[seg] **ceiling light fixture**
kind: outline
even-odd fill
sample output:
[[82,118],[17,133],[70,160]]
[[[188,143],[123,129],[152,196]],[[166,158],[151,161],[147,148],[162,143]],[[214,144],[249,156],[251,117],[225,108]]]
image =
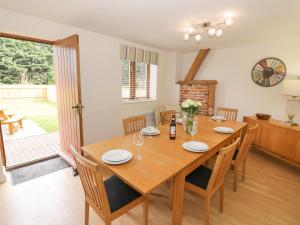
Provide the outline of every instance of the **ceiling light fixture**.
[[220,37],[223,35],[224,31],[225,28],[230,26],[233,24],[233,20],[232,16],[225,16],[227,17],[222,17],[222,19],[217,21],[211,21],[199,23],[192,24],[185,29],[186,33],[184,35],[184,40],[187,41],[192,38],[197,42],[199,42],[202,38],[205,33],[210,37]]

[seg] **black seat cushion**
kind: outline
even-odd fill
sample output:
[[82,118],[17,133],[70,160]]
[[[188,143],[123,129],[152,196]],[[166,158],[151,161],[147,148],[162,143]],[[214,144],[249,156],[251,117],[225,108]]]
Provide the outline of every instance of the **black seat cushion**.
[[237,149],[234,153],[233,158],[231,159],[236,160],[237,157],[239,152],[239,149]]
[[110,209],[112,213],[116,211],[141,196],[141,194],[131,187],[115,176],[113,176],[104,181],[104,184],[106,191],[110,207]]
[[186,182],[190,183],[201,188],[206,190],[212,173],[212,170],[206,167],[202,166],[200,166],[192,172],[187,176],[186,177]]

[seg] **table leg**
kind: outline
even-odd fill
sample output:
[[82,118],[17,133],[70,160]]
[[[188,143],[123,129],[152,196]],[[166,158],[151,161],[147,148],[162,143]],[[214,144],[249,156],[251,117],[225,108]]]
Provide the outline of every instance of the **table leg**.
[[173,208],[172,219],[172,225],[181,225],[182,223],[182,218],[184,199],[184,192],[185,180],[185,176],[181,173],[178,174],[178,175],[174,177],[174,184],[173,201],[173,205],[172,210]]

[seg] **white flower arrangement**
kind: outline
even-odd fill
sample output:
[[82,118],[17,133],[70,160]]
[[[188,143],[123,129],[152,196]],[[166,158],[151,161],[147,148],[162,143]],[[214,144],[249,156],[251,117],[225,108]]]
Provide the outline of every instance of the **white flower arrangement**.
[[194,101],[190,99],[185,100],[181,105],[181,108],[183,112],[185,112],[189,114],[193,114],[197,113],[202,105],[202,103],[198,101]]

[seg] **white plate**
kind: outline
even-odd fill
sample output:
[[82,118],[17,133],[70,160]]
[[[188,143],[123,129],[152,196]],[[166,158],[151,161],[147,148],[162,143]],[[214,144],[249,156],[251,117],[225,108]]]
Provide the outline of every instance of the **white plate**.
[[204,152],[208,151],[209,147],[208,145],[202,142],[190,141],[191,142],[186,142],[182,144],[182,147],[187,150],[193,152]]
[[156,128],[149,128],[151,129],[147,128],[143,128],[141,131],[142,134],[150,136],[154,136],[160,134],[160,130],[159,130]]
[[[212,116],[211,119],[213,120],[217,120],[217,116]],[[222,121],[225,121],[225,118],[223,116]]]
[[214,130],[215,131],[219,133],[229,134],[234,132],[234,130],[232,128],[228,127],[215,127]]
[[128,159],[126,159],[122,161],[115,162],[109,161],[102,157],[102,161],[106,163],[107,164],[116,165],[125,163],[131,160],[132,158],[132,154],[131,154]]
[[118,162],[123,161],[129,158],[131,153],[129,151],[122,149],[113,149],[115,150],[111,150],[106,152],[102,155],[102,159],[103,158],[107,161],[114,162]]
[[178,118],[177,120],[176,118],[176,123],[179,124],[183,124],[183,119],[182,118]]

